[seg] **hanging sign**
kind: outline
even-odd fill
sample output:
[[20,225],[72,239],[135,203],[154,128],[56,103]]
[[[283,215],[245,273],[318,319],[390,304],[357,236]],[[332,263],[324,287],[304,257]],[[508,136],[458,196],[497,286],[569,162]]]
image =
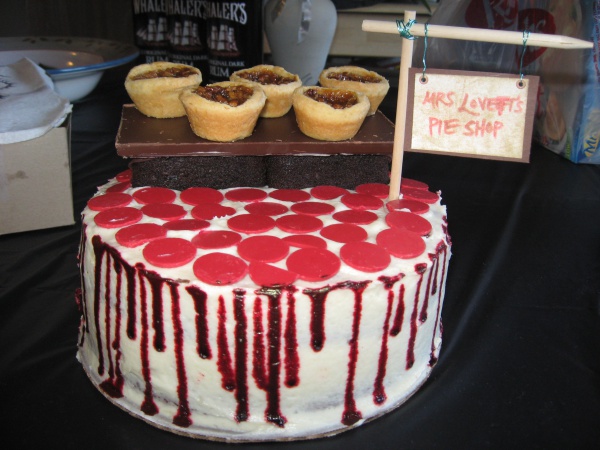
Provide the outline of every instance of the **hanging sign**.
[[492,73],[427,69],[424,75],[422,69],[411,68],[408,77],[407,120],[404,147],[407,151],[421,152],[490,159],[528,162],[530,150],[539,77]]

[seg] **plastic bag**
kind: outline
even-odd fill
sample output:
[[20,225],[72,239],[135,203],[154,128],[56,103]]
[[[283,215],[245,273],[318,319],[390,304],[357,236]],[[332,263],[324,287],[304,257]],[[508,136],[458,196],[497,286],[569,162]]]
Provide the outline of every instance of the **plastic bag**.
[[[594,49],[570,50],[445,39],[429,38],[426,59],[426,67],[450,69],[540,75],[540,81],[534,126],[533,139],[550,150],[576,163],[587,163],[600,164],[600,54],[599,45],[600,23],[600,0],[458,0],[441,2],[429,23],[435,24],[488,29],[492,28],[512,31],[566,35],[594,42]],[[414,66],[422,66],[424,39],[419,39],[415,52]]]

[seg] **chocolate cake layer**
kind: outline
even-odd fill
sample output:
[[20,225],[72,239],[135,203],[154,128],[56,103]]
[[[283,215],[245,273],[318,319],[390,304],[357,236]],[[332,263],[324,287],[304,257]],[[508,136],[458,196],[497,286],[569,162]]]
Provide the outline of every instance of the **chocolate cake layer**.
[[156,186],[179,190],[184,190],[190,187],[211,187],[217,189],[223,189],[233,187],[260,187],[267,186],[283,189],[300,189],[321,185],[333,185],[351,189],[363,183],[389,183],[390,157],[386,155],[348,155],[306,156],[248,156],[226,157],[221,156],[187,157],[167,157],[136,159],[131,162],[133,187]]
[[333,155],[329,156],[273,156],[267,157],[267,183],[270,187],[282,189],[300,189],[322,185],[332,185],[354,190],[358,185],[366,183],[381,183],[388,184],[390,180],[389,176],[390,170],[391,157],[386,155]]
[[167,119],[157,119],[144,116],[132,105],[123,105],[122,118],[116,141],[117,152],[120,156],[134,158],[143,158],[183,156],[295,155],[366,154],[374,154],[391,155],[393,148],[394,126],[379,110],[375,115],[367,117],[358,133],[353,139],[339,142],[328,142],[316,140],[305,135],[298,129],[293,110],[281,118],[260,118],[252,136],[232,143],[218,143],[202,139],[193,133],[186,117]]
[[263,156],[250,156],[226,157],[220,156],[207,156],[203,157],[164,157],[133,160],[130,165],[132,172],[132,187],[151,186],[164,187],[181,191],[191,187],[211,187],[217,189],[224,189],[237,186],[260,187],[267,185],[266,168],[266,162]]

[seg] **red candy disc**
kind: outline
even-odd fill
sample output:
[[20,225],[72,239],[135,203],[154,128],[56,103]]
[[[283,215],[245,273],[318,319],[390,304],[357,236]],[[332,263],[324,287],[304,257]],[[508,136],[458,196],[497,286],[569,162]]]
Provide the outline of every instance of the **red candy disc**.
[[252,203],[245,205],[244,209],[249,213],[254,214],[258,214],[270,216],[276,216],[281,215],[289,211],[288,207],[284,205],[279,203],[263,201],[263,202]]
[[282,239],[291,246],[299,248],[315,248],[326,249],[327,245],[326,241],[320,237],[307,234],[293,234],[295,235],[290,235],[283,238]]
[[336,186],[323,185],[312,188],[310,192],[312,196],[318,199],[325,200],[331,200],[342,196],[348,193],[346,189]]
[[429,205],[423,202],[407,199],[398,199],[390,201],[386,204],[388,211],[398,211],[406,209],[416,214],[426,214],[429,210]]
[[286,263],[288,270],[298,274],[299,278],[308,281],[322,281],[330,278],[337,274],[341,265],[340,259],[333,253],[327,250],[311,248],[300,249],[293,253],[287,258]]
[[364,272],[376,272],[384,269],[391,263],[391,258],[387,251],[381,247],[375,244],[367,242],[352,242],[344,245],[340,250],[340,257],[342,261],[351,267]]
[[115,179],[120,182],[130,182],[132,177],[132,173],[131,169],[127,169],[123,171],[116,175]]
[[203,255],[194,262],[193,269],[194,273],[199,280],[212,285],[228,285],[236,282],[242,279],[248,272],[248,266],[242,259],[232,255],[218,252]]
[[181,219],[179,220],[175,220],[164,223],[163,227],[169,230],[188,230],[192,231],[207,228],[210,224],[207,220],[189,219]]
[[308,233],[317,231],[323,227],[323,222],[316,217],[298,214],[291,214],[278,218],[275,222],[278,228],[286,232],[293,233]]
[[439,197],[436,193],[421,189],[406,188],[401,190],[402,198],[419,201],[430,204],[434,204],[438,201]]
[[304,214],[314,216],[325,215],[329,215],[335,210],[334,206],[326,203],[320,202],[309,201],[305,202],[296,203],[291,206],[292,211],[298,214]]
[[263,233],[272,229],[275,225],[275,220],[269,216],[254,214],[241,214],[233,217],[228,220],[227,224],[231,230],[232,230],[249,234]]
[[221,230],[208,230],[200,233],[192,239],[192,242],[196,247],[204,249],[219,249],[233,246],[239,243],[242,239],[241,235],[233,231]]
[[106,189],[106,192],[114,193],[115,192],[123,192],[131,187],[131,183],[129,182],[120,182],[113,185]]
[[248,261],[253,262],[276,262],[282,260],[288,255],[289,249],[289,244],[277,237],[273,236],[253,236],[243,240],[243,241],[238,244],[237,248],[239,256]]
[[379,183],[367,183],[357,186],[355,190],[357,193],[371,195],[379,198],[386,199],[389,195],[389,186],[385,184]]
[[143,218],[143,213],[138,209],[130,207],[116,207],[99,212],[94,218],[95,223],[99,226],[105,228],[119,228],[139,222]]
[[217,190],[212,188],[204,187],[194,187],[183,190],[180,194],[181,201],[187,204],[192,205],[197,205],[207,203],[220,203],[224,198],[223,194]]
[[95,211],[101,211],[112,208],[117,207],[123,207],[128,205],[132,200],[132,196],[124,193],[116,192],[110,192],[112,193],[107,193],[93,197],[89,200],[87,204],[89,208]]
[[143,204],[168,203],[172,203],[176,198],[176,193],[170,189],[162,187],[146,187],[138,190],[133,193],[133,196],[138,203]]
[[180,267],[192,261],[196,255],[196,247],[186,240],[179,238],[162,238],[150,242],[143,248],[143,254],[146,260],[151,264],[157,267],[168,268]]
[[408,259],[416,257],[422,254],[425,250],[426,246],[424,240],[418,234],[405,230],[392,228],[381,231],[377,236],[376,242],[392,255],[402,259]]
[[281,201],[296,202],[306,201],[310,199],[311,196],[308,192],[297,189],[280,189],[270,192],[269,195],[270,197]]
[[115,237],[119,244],[125,247],[131,248],[139,246],[156,239],[166,237],[167,231],[165,228],[159,225],[150,223],[143,223],[141,224],[136,224],[125,227],[117,231]]
[[340,222],[344,223],[348,223],[360,225],[366,225],[376,221],[378,216],[374,212],[368,211],[355,210],[349,209],[351,210],[346,210],[337,212],[333,214],[332,218]]
[[233,215],[237,212],[234,208],[225,206],[219,204],[211,203],[197,204],[191,211],[191,215],[195,218],[201,220],[210,220],[216,218],[224,217]]
[[430,234],[432,230],[432,226],[429,221],[418,215],[410,212],[402,211],[392,211],[386,215],[386,223],[393,228],[406,229],[422,236],[426,236]]
[[153,203],[145,205],[140,210],[147,216],[164,220],[175,220],[183,218],[187,213],[185,209],[181,206],[176,204],[168,203]]
[[245,202],[249,203],[263,200],[267,197],[267,193],[261,189],[251,188],[240,188],[226,192],[225,196],[228,200],[232,201]]
[[249,266],[249,275],[253,282],[261,286],[283,286],[292,284],[298,278],[297,274],[265,263],[257,262],[251,262]]
[[340,223],[342,224],[334,224],[323,228],[320,232],[322,236],[330,240],[341,243],[358,242],[366,240],[367,236],[367,232],[360,226],[352,224]]
[[402,178],[401,183],[401,190],[404,188],[420,189],[424,190],[428,190],[429,186],[425,183],[413,179],[407,178]]
[[341,198],[341,202],[348,207],[352,209],[359,210],[377,210],[383,206],[383,201],[380,199],[371,195],[365,194],[361,194],[358,193],[354,194],[346,194]]

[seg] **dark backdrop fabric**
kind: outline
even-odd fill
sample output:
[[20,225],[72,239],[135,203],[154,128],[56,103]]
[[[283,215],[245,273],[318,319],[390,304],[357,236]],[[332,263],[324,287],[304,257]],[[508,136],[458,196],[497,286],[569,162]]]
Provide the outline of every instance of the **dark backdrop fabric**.
[[[404,156],[404,176],[427,182],[433,190],[440,190],[447,207],[453,250],[443,311],[444,340],[439,361],[422,389],[399,409],[369,424],[331,438],[305,442],[245,445],[240,448],[349,449],[600,448],[600,166],[576,165],[544,149],[533,147],[530,164],[513,163],[409,153]],[[0,413],[4,439],[10,448],[119,449],[230,449],[226,444],[189,439],[153,428],[110,404],[90,383],[75,356],[79,318],[73,294],[80,283],[77,262],[80,221],[72,226],[0,236]],[[80,212],[97,187],[127,166],[127,162],[116,155],[114,144],[123,103],[129,102],[122,83],[126,72],[112,70],[90,96],[74,105],[72,140],[72,166],[75,211]],[[392,117],[395,103],[393,92],[382,108]]]

